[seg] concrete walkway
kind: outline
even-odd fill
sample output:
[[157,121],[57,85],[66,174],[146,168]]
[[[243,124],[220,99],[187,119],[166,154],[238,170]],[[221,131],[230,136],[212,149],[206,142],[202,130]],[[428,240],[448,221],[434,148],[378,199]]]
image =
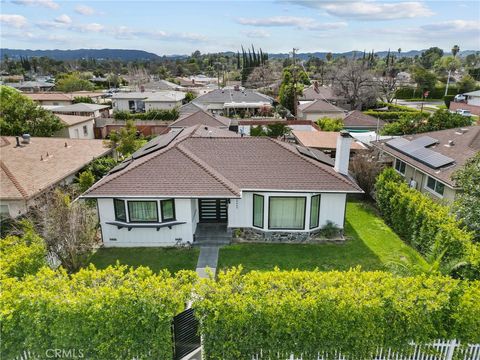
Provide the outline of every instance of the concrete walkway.
[[211,271],[213,275],[215,275],[218,262],[219,246],[200,246],[200,252],[197,264],[196,271],[200,278],[207,278],[209,277],[206,271],[207,266]]

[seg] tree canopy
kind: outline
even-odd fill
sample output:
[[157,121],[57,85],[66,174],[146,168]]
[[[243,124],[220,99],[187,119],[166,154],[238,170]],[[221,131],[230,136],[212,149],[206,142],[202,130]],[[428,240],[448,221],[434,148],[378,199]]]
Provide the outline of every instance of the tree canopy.
[[33,136],[39,136],[48,137],[61,130],[64,126],[58,117],[39,106],[34,102],[20,93],[15,89],[4,86],[0,86],[0,134],[5,135],[16,136],[27,133]]

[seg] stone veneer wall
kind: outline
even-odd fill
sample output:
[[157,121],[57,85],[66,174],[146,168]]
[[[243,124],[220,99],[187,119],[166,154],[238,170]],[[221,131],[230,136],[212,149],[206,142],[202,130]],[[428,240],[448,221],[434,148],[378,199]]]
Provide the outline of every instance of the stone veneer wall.
[[321,236],[321,228],[310,232],[296,232],[278,231],[266,232],[258,229],[250,228],[237,228],[233,230],[234,238],[233,236],[233,242],[267,243],[301,243],[324,242],[342,242],[345,240],[342,233],[340,233],[334,238],[326,238]]

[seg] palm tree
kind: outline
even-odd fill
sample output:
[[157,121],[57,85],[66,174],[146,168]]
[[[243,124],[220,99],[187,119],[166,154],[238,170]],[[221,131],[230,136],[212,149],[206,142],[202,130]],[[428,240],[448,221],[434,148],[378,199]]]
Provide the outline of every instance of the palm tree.
[[[459,52],[460,51],[460,47],[458,45],[454,45],[451,50],[454,59],[455,61],[456,56]],[[447,96],[451,73],[451,67],[448,72],[448,76],[447,81],[445,93],[444,95]]]

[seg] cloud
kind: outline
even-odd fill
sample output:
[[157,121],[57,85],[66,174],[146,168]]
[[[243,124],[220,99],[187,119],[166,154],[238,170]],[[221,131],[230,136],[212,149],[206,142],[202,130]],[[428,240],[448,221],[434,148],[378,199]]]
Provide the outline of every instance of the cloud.
[[48,8],[53,9],[57,9],[61,6],[52,0],[13,0],[12,2],[18,5],[35,6],[39,6]]
[[21,28],[26,26],[27,24],[27,20],[24,16],[15,14],[0,14],[0,23],[3,23],[16,28]]
[[28,32],[18,32],[4,33],[2,32],[1,36],[6,39],[14,39],[20,41],[46,41],[54,43],[68,43],[71,39],[61,35],[49,34],[45,35],[45,34],[34,33],[26,31]]
[[443,21],[432,24],[421,25],[421,29],[428,31],[456,32],[474,32],[478,33],[480,26],[480,21],[472,20],[451,20],[447,21]]
[[84,5],[79,5],[75,7],[75,12],[77,12],[79,14],[89,16],[94,14],[95,12],[96,11],[92,8],[88,6]]
[[81,24],[72,26],[71,30],[77,30],[83,32],[101,32],[106,28],[102,25],[97,23],[91,23],[87,24]]
[[245,35],[250,38],[266,38],[270,37],[270,33],[262,29],[256,29],[258,30],[243,31],[241,32]]
[[434,14],[431,9],[427,7],[424,3],[417,1],[395,2],[381,2],[373,0],[353,1],[349,0],[345,1],[325,1],[291,0],[290,3],[312,8],[324,10],[328,14],[334,16],[343,18],[367,21],[392,20],[432,16]]
[[316,20],[312,18],[304,17],[282,16],[272,16],[274,17],[258,18],[241,18],[237,19],[237,22],[243,25],[246,25],[262,27],[295,27],[299,29],[322,31],[327,30],[343,28],[347,26],[347,23],[343,22],[323,23]]
[[142,30],[130,28],[126,26],[121,26],[113,29],[112,33],[117,39],[126,40],[131,40],[139,38],[146,38],[156,40],[174,41],[195,42],[205,42],[209,40],[203,35],[195,33],[170,33],[165,31],[159,30],[152,31],[148,30]]
[[58,16],[54,21],[61,24],[68,24],[72,23],[72,19],[67,15],[65,14],[61,14],[63,15]]

